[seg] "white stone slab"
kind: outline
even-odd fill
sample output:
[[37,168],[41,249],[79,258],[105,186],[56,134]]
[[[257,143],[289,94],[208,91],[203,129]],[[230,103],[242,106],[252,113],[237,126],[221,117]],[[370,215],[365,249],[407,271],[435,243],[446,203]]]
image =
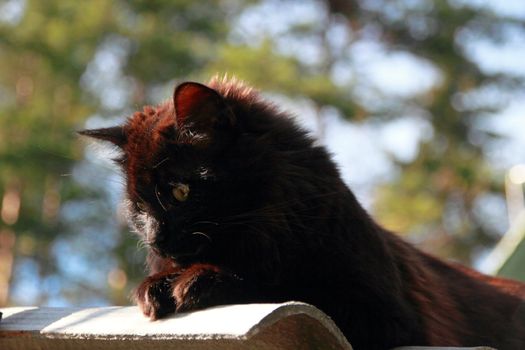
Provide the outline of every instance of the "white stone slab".
[[400,347],[392,349],[393,350],[497,350],[492,348],[483,346],[481,347],[432,347],[412,346],[408,346],[406,347]]
[[145,318],[136,307],[110,307],[81,309],[75,308],[25,308],[21,307],[0,309],[4,317],[0,324],[0,349],[20,349],[37,344],[39,348],[76,349],[88,343],[93,344],[85,347],[90,349],[114,348],[119,344],[128,344],[122,348],[130,349],[142,342],[141,348],[148,348],[153,341],[156,348],[199,349],[209,349],[211,345],[217,349],[296,349],[299,344],[308,344],[307,348],[315,349],[320,344],[326,344],[331,349],[351,350],[351,346],[329,317],[314,307],[303,303],[291,302],[282,304],[254,304],[221,306],[191,313],[177,314],[165,319],[152,322]]
[[[350,344],[329,317],[311,305],[295,302],[279,304],[254,304],[222,306],[200,311],[175,315],[158,321],[151,322],[135,307],[70,308],[28,307],[17,307],[0,309],[4,316],[0,323],[0,350],[52,349],[56,350],[84,349],[88,350],[111,349],[132,350],[136,349],[157,350],[169,349],[188,350],[216,349],[221,350],[272,350],[319,349],[352,350]],[[404,347],[393,350],[432,350],[443,349],[452,350],[467,349],[486,350],[490,348],[452,348]]]

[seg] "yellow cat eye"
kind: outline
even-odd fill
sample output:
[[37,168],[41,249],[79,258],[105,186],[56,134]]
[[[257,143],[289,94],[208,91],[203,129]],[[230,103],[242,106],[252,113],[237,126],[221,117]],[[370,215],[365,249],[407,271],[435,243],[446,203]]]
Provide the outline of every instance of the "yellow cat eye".
[[190,189],[188,185],[179,183],[177,185],[176,183],[172,189],[172,193],[176,200],[181,202],[186,201],[189,195]]
[[136,204],[139,210],[143,212],[145,212],[147,208],[146,209],[146,205],[142,202],[137,202]]

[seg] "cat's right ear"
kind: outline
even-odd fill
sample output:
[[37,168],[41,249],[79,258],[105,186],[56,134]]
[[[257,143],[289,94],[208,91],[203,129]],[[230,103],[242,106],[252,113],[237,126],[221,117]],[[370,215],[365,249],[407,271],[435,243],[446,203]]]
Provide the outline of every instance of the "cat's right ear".
[[108,141],[119,147],[121,147],[126,143],[127,139],[126,135],[122,126],[117,126],[113,127],[96,129],[90,129],[78,131],[78,134],[105,141]]
[[227,129],[235,124],[235,118],[231,110],[227,105],[222,96],[215,90],[203,84],[192,82],[186,82],[177,86],[173,96],[176,118],[177,128],[185,127],[197,133],[212,134],[214,130],[221,129]]

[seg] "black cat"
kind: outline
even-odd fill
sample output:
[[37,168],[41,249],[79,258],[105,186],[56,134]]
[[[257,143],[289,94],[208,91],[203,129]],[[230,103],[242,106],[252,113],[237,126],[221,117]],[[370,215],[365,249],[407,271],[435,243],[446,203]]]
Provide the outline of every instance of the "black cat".
[[284,113],[263,99],[252,89],[234,80],[213,79],[207,86],[191,82],[183,83],[176,88],[173,98],[156,107],[145,107],[142,112],[137,112],[123,125],[110,128],[82,131],[81,134],[108,141],[121,148],[123,156],[118,160],[126,179],[130,221],[149,247],[148,263],[150,274],[136,291],[136,300],[145,315],[155,319],[174,312],[198,309],[221,304],[298,300],[315,305],[329,315],[341,329],[355,349],[385,349],[405,345],[466,346],[488,345],[500,349],[525,349],[524,285],[517,282],[484,276],[464,267],[443,262],[416,249],[381,227],[371,219],[342,181],[337,169],[324,148],[319,146]]

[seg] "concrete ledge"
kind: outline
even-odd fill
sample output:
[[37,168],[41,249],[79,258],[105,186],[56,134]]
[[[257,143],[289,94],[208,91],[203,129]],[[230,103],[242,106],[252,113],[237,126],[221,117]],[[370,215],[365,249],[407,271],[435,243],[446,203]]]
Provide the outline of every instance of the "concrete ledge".
[[405,347],[398,347],[391,350],[497,350],[489,347],[430,347],[412,346],[409,346]]
[[253,349],[333,349],[350,350],[351,347],[334,323],[324,314],[314,307],[306,304],[293,302],[282,304],[262,304],[222,306],[191,313],[175,315],[169,318],[153,322],[148,321],[136,307],[115,307],[80,309],[70,308],[8,308],[0,310],[4,314],[0,326],[0,349],[110,349]]
[[[0,309],[3,314],[3,318],[0,323],[0,350],[43,349],[174,349],[190,350],[207,349],[252,349],[256,350],[293,349],[319,349],[352,350],[351,346],[329,317],[311,305],[295,302],[280,304],[258,304],[222,306],[196,312],[174,315],[168,318],[152,322],[145,318],[136,307],[72,308],[53,308],[17,307]],[[411,347],[403,350],[419,350],[431,348]]]

